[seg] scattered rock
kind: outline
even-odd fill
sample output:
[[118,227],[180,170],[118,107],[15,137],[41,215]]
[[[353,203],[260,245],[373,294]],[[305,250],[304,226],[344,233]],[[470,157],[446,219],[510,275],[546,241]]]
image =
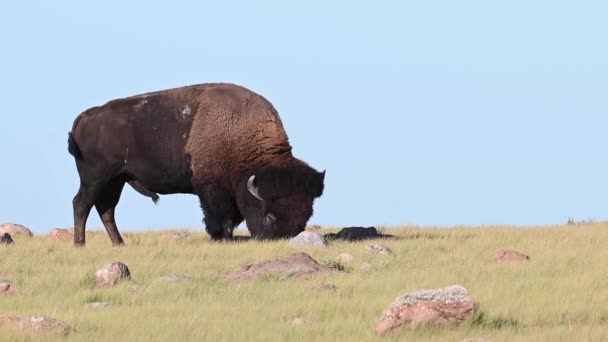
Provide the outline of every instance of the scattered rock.
[[331,240],[335,239],[351,241],[365,240],[369,239],[390,238],[395,237],[391,235],[380,234],[375,227],[347,227],[342,229],[337,233],[330,233],[325,235],[326,238]]
[[114,262],[98,270],[95,274],[95,287],[112,286],[116,285],[120,281],[124,279],[131,280],[130,272],[128,268],[124,263],[120,262]]
[[316,286],[317,291],[318,290],[327,291],[336,291],[337,289],[336,285],[328,283],[322,283]]
[[0,235],[3,235],[4,233],[8,233],[12,236],[24,236],[33,237],[33,235],[30,229],[24,226],[19,224],[10,223],[6,223],[4,224],[0,224]]
[[0,316],[0,326],[7,325],[11,325],[17,329],[26,332],[56,332],[66,336],[73,332],[75,330],[68,324],[49,317],[36,315],[35,315],[21,317],[15,316]]
[[52,241],[57,241],[72,242],[74,239],[74,230],[72,229],[68,229],[54,228],[56,229],[52,229],[49,233],[48,239]]
[[454,285],[445,288],[421,290],[407,294],[404,296],[397,298],[383,314],[375,329],[376,334],[383,334],[395,331],[404,327],[413,328],[424,325],[441,326],[458,326],[464,322],[473,312],[475,305],[475,300],[469,296],[468,291],[463,287],[459,285]]
[[146,289],[145,288],[145,287],[136,284],[132,284],[128,287],[131,292],[136,293],[141,292]]
[[6,280],[0,280],[0,295],[9,296],[11,296],[16,294],[16,292],[10,281]]
[[301,317],[298,317],[290,321],[290,324],[293,325],[297,326],[305,324],[305,319]]
[[231,282],[236,283],[253,280],[266,276],[275,276],[279,278],[295,277],[302,278],[309,278],[319,273],[332,270],[326,266],[320,264],[314,259],[306,253],[294,253],[287,257],[273,260],[269,260],[241,266],[241,269],[225,274],[224,279]]
[[498,252],[497,250],[495,257],[496,257],[496,261],[500,263],[520,263],[527,262],[531,259],[526,255],[517,251],[511,250],[499,250]]
[[304,247],[308,246],[323,247],[327,247],[328,243],[324,237],[320,234],[316,232],[307,231],[303,231],[289,241],[289,246],[294,247]]
[[366,262],[361,265],[361,270],[366,273],[369,273],[373,271],[374,269],[372,265],[370,263]]
[[10,282],[5,280],[0,280],[0,293],[4,293],[8,292],[11,286]]
[[162,282],[173,283],[189,281],[193,280],[194,278],[190,276],[182,275],[170,275],[168,276],[163,276],[156,279],[155,282]]
[[354,256],[352,254],[346,253],[341,253],[333,260],[340,263],[349,263],[353,261],[354,260]]
[[94,302],[86,304],[86,308],[93,310],[99,310],[109,308],[113,305],[109,302]]
[[323,228],[319,225],[309,225],[305,227],[305,230],[308,231],[316,232],[322,229]]
[[8,233],[3,233],[1,237],[0,238],[0,244],[9,245],[13,244],[14,242],[10,234]]
[[366,247],[366,251],[371,254],[378,255],[388,255],[392,253],[391,249],[388,247],[384,245],[378,244],[371,244]]
[[169,231],[171,232],[167,232],[167,236],[172,239],[179,240],[186,240],[191,238],[192,236],[192,234],[190,232],[186,231]]

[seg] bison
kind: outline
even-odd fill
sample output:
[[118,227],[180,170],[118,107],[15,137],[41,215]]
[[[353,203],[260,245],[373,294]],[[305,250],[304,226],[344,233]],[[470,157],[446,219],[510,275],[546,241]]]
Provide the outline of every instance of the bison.
[[292,154],[292,148],[278,113],[271,103],[262,96],[239,85],[227,83],[205,83],[148,93],[112,100],[101,106],[90,108],[77,116],[68,135],[68,151],[74,157],[80,180],[80,187],[73,200],[74,222],[74,246],[85,246],[85,226],[90,210],[95,207],[114,246],[125,244],[116,226],[114,213],[125,183],[156,202],[159,194],[185,193],[198,196],[203,211],[205,228],[212,240],[231,239],[234,227],[244,220],[253,238],[268,239],[293,236],[303,231],[307,222],[313,213],[313,202],[323,194],[325,171],[319,172]]

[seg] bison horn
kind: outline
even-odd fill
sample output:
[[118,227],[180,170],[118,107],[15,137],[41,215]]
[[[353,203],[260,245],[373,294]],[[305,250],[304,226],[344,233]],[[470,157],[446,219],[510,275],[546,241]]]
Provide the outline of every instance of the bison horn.
[[251,194],[253,196],[261,201],[263,201],[263,200],[259,194],[258,191],[257,187],[254,184],[255,179],[255,175],[253,175],[248,179],[247,184],[247,188],[248,190]]

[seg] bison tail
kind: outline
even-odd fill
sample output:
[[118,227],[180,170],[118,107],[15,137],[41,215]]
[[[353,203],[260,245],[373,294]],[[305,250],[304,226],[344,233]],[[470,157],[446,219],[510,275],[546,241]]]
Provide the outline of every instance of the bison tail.
[[68,135],[68,151],[75,159],[80,160],[82,159],[82,155],[80,150],[76,142],[72,133],[73,132],[69,132]]
[[142,184],[135,180],[133,180],[128,182],[129,185],[136,191],[142,195],[151,198],[153,202],[157,205],[159,200],[159,198],[158,194],[149,190],[142,185]]

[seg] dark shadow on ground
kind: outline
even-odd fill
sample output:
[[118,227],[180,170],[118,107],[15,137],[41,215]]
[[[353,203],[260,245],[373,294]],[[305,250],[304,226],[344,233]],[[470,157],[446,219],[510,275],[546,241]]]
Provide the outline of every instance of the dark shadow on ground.
[[[322,235],[329,241],[333,240],[352,241],[356,241],[380,239],[400,239],[402,238],[392,235],[379,233],[375,227],[346,227],[335,233],[327,233]],[[289,240],[289,238],[279,238],[267,240],[261,239],[263,240],[254,239],[249,236],[238,235],[228,240],[211,240],[211,242],[220,243],[241,243],[251,241],[272,241]],[[412,237],[416,239],[420,237]]]
[[256,241],[249,236],[244,236],[238,235],[240,236],[234,236],[230,239],[214,240],[210,239],[211,242],[216,243],[241,243],[251,241]]
[[342,229],[337,233],[328,233],[323,236],[328,240],[336,240],[353,241],[357,241],[379,239],[397,239],[397,237],[393,235],[379,233],[375,227],[347,227]]

